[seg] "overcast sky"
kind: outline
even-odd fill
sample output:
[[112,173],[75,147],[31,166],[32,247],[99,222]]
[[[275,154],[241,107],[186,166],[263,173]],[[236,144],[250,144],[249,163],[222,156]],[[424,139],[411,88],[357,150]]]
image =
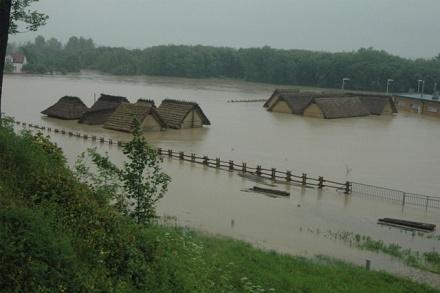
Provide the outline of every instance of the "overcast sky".
[[47,38],[53,36],[65,42],[71,35],[92,37],[98,45],[121,46],[132,48],[141,48],[163,44],[196,44],[238,47],[251,47],[268,45],[275,48],[288,48],[333,51],[349,51],[364,47],[373,47],[406,57],[432,57],[440,53],[440,0],[41,0],[35,7],[51,16],[48,23],[36,33],[26,33],[13,36],[11,40],[20,42],[33,39],[36,35],[41,34]]

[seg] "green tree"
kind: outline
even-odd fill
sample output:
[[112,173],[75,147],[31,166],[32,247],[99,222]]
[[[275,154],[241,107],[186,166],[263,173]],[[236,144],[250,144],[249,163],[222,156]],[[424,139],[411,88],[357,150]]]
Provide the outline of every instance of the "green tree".
[[48,18],[46,15],[29,9],[29,6],[34,2],[38,2],[38,0],[0,0],[0,119],[2,114],[1,107],[2,90],[6,51],[8,42],[8,37],[10,33],[13,34],[19,32],[20,25],[24,25],[26,31],[36,31],[38,27],[45,24]]
[[[127,158],[127,160],[120,169],[110,161],[108,155],[104,156],[96,152],[96,149],[89,150],[87,154],[82,154],[77,162],[76,169],[79,179],[88,184],[95,193],[99,200],[110,201],[114,202],[116,207],[123,213],[128,215],[135,219],[137,223],[144,224],[150,224],[156,217],[156,206],[159,200],[164,196],[171,178],[161,170],[161,160],[158,156],[156,150],[148,144],[142,134],[139,121],[135,120],[135,125],[133,131],[133,137],[131,141],[123,145],[122,151]],[[95,173],[91,172],[88,166],[87,158],[90,158],[98,171]],[[102,195],[109,195],[109,198],[103,198]]]

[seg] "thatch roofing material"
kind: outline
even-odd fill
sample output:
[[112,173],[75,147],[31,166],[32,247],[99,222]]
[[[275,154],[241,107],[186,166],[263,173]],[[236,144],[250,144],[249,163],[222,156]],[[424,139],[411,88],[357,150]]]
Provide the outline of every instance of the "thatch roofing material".
[[103,94],[101,96],[94,104],[81,118],[79,122],[89,124],[104,124],[114,111],[118,108],[121,103],[129,103],[128,99],[124,97],[118,96],[114,96]]
[[194,111],[198,112],[201,118],[204,125],[210,125],[210,122],[198,104],[193,102],[182,101],[169,99],[164,99],[161,104],[157,110],[162,118],[170,128],[180,129],[183,121],[190,112],[194,110]]
[[338,97],[330,98],[326,97],[324,98],[315,98],[314,101],[323,113],[324,117],[328,119],[339,118],[357,117],[370,115],[370,113],[358,97]]
[[301,91],[298,89],[276,89],[265,103],[263,106],[263,107],[267,108],[271,105],[269,105],[272,101],[274,99],[278,96],[282,95],[293,94],[297,94]]
[[139,103],[134,104],[122,103],[110,117],[106,123],[104,124],[104,128],[123,131],[132,132],[134,127],[134,120],[137,119],[141,124],[148,115],[152,115],[162,128],[166,128],[166,124],[160,116],[155,108],[150,104],[137,104]]
[[397,113],[397,109],[394,102],[391,97],[383,96],[360,96],[359,98],[366,108],[369,110],[370,114],[376,115],[380,115],[383,114],[386,105],[390,103],[393,113]]
[[53,105],[40,113],[51,117],[68,120],[72,120],[79,119],[89,108],[82,102],[80,98],[71,96],[64,96],[58,100],[58,102]]

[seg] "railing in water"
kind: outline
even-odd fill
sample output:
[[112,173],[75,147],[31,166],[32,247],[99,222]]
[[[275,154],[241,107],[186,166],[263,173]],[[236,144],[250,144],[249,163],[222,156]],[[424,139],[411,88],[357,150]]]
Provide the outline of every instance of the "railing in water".
[[352,182],[352,195],[363,195],[380,198],[393,201],[402,204],[402,206],[409,205],[415,206],[424,207],[425,209],[432,208],[440,209],[440,197],[431,196],[412,193],[399,190],[392,189],[386,188],[365,184],[354,182]]

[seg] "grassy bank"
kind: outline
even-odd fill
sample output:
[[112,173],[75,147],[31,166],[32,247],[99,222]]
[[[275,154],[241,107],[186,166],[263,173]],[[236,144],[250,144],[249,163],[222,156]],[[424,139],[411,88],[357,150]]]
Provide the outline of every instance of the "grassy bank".
[[27,134],[16,136],[11,129],[2,127],[0,133],[0,290],[7,292],[169,292],[388,292],[438,292],[432,288],[380,272],[366,272],[360,268],[322,258],[313,260],[261,251],[242,242],[203,235],[195,232],[158,226],[141,226],[119,213],[110,205],[103,200],[102,194],[95,194],[86,185],[79,183],[74,174],[68,169],[64,158],[58,149],[44,138]]

